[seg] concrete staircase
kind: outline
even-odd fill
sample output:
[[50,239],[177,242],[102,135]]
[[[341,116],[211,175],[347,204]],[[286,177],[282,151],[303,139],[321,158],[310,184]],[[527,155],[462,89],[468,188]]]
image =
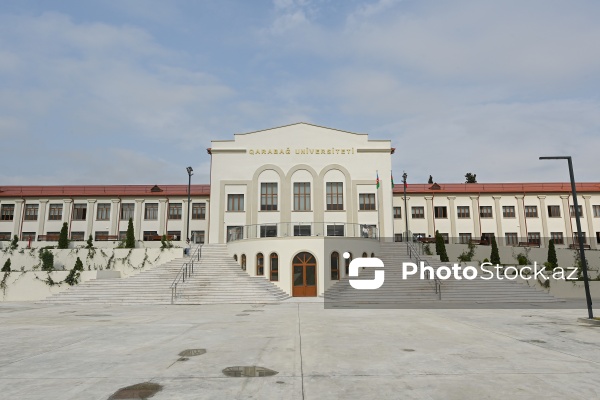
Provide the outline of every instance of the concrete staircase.
[[186,282],[178,287],[177,304],[208,304],[231,303],[272,303],[287,299],[289,295],[263,277],[252,277],[242,270],[239,264],[230,257],[225,244],[210,244],[202,246],[202,257],[199,265],[195,266],[194,273]]
[[[411,303],[434,302],[439,304],[468,303],[475,304],[496,303],[549,303],[562,301],[542,291],[513,281],[493,279],[457,280],[452,278],[441,281],[441,295],[436,294],[433,281],[421,280],[417,274],[412,276],[405,280],[401,279],[402,262],[411,262],[405,243],[382,243],[379,257],[384,263],[386,272],[384,285],[380,289],[359,291],[354,289],[349,285],[348,278],[344,279],[325,292],[325,301],[356,303]],[[451,265],[451,263],[441,263],[437,257],[429,256],[420,256],[423,260],[435,269],[443,265]],[[359,279],[368,279],[373,277],[373,269],[367,269],[360,273]]]
[[[178,284],[178,296],[176,304],[252,303],[266,303],[277,302],[290,296],[262,277],[249,277],[227,253],[226,245],[203,245],[201,261],[194,264],[194,274],[184,283]],[[52,296],[42,301],[44,303],[85,303],[130,304],[138,303],[153,304],[171,304],[171,285],[184,263],[190,262],[190,258],[182,257],[127,278],[91,280],[69,288],[65,291]]]

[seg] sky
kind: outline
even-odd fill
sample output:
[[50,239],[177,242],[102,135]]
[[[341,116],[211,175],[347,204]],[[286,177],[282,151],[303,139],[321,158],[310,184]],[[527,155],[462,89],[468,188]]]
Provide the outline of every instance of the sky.
[[212,139],[230,139],[236,134],[303,122],[369,135],[373,139],[392,139],[395,181],[406,171],[410,183],[425,183],[431,174],[437,183],[461,183],[466,172],[476,173],[478,182],[552,182],[569,180],[566,161],[538,161],[539,156],[572,155],[577,181],[600,181],[600,2],[594,0],[442,1],[416,0],[188,0],[50,1],[3,0],[0,4],[0,185],[136,184],[187,184],[186,166],[194,167],[193,183],[209,183],[210,156],[206,152]]

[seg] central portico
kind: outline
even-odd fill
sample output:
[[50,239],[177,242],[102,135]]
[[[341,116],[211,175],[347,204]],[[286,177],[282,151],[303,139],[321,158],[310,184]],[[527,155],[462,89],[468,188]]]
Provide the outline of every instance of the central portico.
[[[218,224],[210,223],[209,243],[228,243],[229,252],[251,276],[263,276],[290,294],[299,295],[318,295],[346,273],[341,257],[343,251],[351,252],[354,258],[378,252],[379,237],[392,237],[392,188],[390,178],[392,149],[390,140],[369,140],[368,135],[348,132],[302,123],[291,125],[243,134],[236,134],[233,140],[213,141],[209,152],[212,156],[211,165],[210,221],[223,221]],[[382,179],[380,187],[376,185],[377,172]]]

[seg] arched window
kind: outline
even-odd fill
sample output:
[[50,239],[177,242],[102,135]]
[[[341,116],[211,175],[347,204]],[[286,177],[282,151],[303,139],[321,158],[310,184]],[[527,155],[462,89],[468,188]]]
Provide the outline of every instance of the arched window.
[[238,261],[238,259],[237,254],[234,254],[234,257],[233,257],[236,262]]
[[264,274],[264,257],[262,253],[258,253],[256,257],[256,275],[259,276],[263,276]]
[[345,268],[346,276],[350,275],[349,274],[349,267],[350,263],[353,259],[352,253],[348,252],[349,256],[349,258],[345,259]]
[[271,253],[270,258],[270,280],[273,281],[278,281],[278,255],[275,253]]
[[371,258],[374,258],[375,257],[375,253],[371,253]]
[[243,254],[241,256],[241,266],[242,270],[246,271],[246,256],[247,255]]
[[365,252],[363,252],[362,257],[363,258],[367,258],[368,256],[369,255]]
[[335,252],[331,253],[330,265],[331,273],[331,280],[339,280],[339,254],[338,252]]

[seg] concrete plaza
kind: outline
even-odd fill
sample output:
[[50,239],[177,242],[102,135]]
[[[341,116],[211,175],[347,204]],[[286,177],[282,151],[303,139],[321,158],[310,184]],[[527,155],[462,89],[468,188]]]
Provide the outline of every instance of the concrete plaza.
[[[319,302],[285,302],[271,305],[232,304],[195,306],[42,305],[30,303],[0,303],[0,399],[107,399],[120,388],[144,382],[159,383],[163,388],[151,399],[527,399],[600,399],[600,329],[577,322],[577,318],[587,315],[585,310],[326,310]],[[277,371],[275,376],[244,378],[225,376],[221,370],[234,366],[258,366]],[[177,354],[187,349],[206,349],[206,354],[182,358]]]

